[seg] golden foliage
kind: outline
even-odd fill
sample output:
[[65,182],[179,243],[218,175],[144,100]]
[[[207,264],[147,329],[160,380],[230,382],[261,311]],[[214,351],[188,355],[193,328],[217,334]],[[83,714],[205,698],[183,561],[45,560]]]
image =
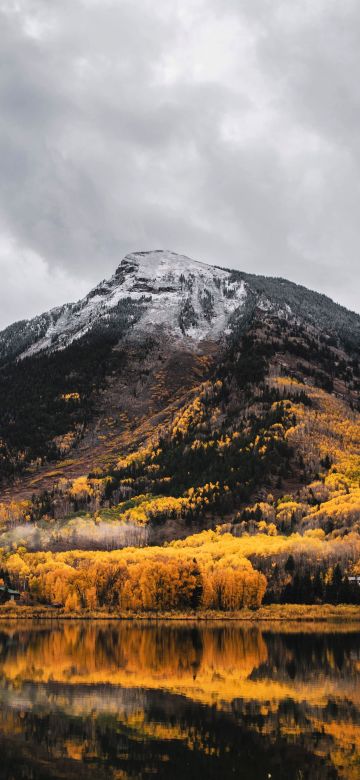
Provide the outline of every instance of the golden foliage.
[[164,548],[127,548],[107,553],[74,551],[63,553],[28,553],[22,548],[15,554],[4,555],[3,564],[15,583],[26,580],[32,594],[41,601],[64,604],[66,610],[93,609],[103,606],[130,611],[182,609],[199,607],[212,609],[237,610],[246,607],[256,608],[260,606],[266,587],[266,578],[254,570],[249,560],[241,554],[241,541],[228,534],[223,535],[215,532],[205,532],[181,542],[174,542]]

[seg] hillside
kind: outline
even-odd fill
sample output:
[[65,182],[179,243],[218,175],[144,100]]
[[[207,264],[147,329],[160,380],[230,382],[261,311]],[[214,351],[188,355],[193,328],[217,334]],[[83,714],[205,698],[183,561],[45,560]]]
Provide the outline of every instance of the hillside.
[[[213,267],[165,251],[127,255],[109,281],[100,283],[84,300],[10,327],[0,335],[0,389],[2,404],[0,413],[1,545],[5,550],[4,573],[14,583],[34,587],[37,597],[81,608],[100,606],[111,596],[92,595],[80,598],[91,586],[78,580],[78,564],[58,556],[75,549],[91,552],[84,559],[90,581],[102,579],[93,557],[102,570],[121,566],[125,579],[111,598],[115,608],[124,586],[133,594],[132,579],[140,565],[147,594],[164,588],[146,580],[159,565],[155,549],[173,581],[188,579],[187,597],[178,606],[210,603],[213,608],[233,608],[261,601],[267,583],[266,600],[359,600],[360,589],[352,578],[360,574],[360,317],[320,295],[281,279],[269,279]],[[140,549],[130,561],[126,549],[115,561],[109,551],[130,546],[159,545],[189,536],[198,553],[181,554],[179,566],[155,547],[153,557],[141,564]],[[55,559],[45,575],[36,558],[44,549]],[[246,596],[245,580],[258,583],[253,596]],[[161,608],[171,608],[175,603],[153,596]],[[139,595],[137,605],[155,604]],[[207,559],[204,545],[218,552]]]

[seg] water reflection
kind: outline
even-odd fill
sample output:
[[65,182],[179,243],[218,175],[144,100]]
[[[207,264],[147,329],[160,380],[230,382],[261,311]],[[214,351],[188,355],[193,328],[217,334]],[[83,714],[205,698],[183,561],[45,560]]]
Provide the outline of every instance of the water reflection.
[[75,623],[49,624],[0,624],[0,776],[5,779],[84,778],[132,779],[153,776],[161,778],[239,778],[245,780],[317,780],[342,778],[350,780],[360,779],[360,627],[342,631],[326,626],[301,630],[283,626],[278,630],[253,626],[239,627],[236,623],[201,627],[189,624]]

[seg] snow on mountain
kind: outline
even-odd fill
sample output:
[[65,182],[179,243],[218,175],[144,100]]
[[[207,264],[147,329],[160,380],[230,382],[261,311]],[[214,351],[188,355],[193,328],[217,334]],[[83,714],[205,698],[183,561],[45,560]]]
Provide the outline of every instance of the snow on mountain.
[[79,302],[59,307],[28,321],[17,322],[0,333],[0,362],[64,348],[88,333],[109,329],[119,338],[129,336],[137,340],[148,334],[156,334],[170,339],[172,343],[178,342],[190,349],[198,349],[202,341],[217,341],[232,331],[236,322],[246,324],[256,310],[265,317],[276,315],[281,320],[292,319],[299,327],[314,328],[323,336],[330,337],[358,351],[360,340],[360,316],[345,309],[324,296],[283,279],[259,276],[212,266],[169,251],[158,250],[147,252],[137,252],[127,255],[109,280],[104,280]]
[[62,349],[97,326],[108,321],[116,322],[127,314],[127,327],[134,335],[156,331],[171,334],[173,339],[185,340],[190,348],[195,347],[202,340],[217,340],[228,331],[230,316],[244,305],[246,294],[245,281],[232,279],[232,273],[172,252],[158,251],[132,253],[125,257],[111,278],[102,282],[78,303],[64,305],[34,319],[9,328],[0,335],[0,351],[10,345],[16,327],[16,340],[25,347],[17,350],[17,356],[26,357],[42,351]]
[[119,278],[123,280],[117,294],[128,295],[134,300],[150,295],[151,299],[141,319],[135,326],[135,330],[146,330],[160,326],[164,327],[180,338],[186,337],[195,342],[205,339],[218,339],[227,329],[230,315],[243,304],[246,295],[244,282],[231,282],[231,273],[171,252],[155,252],[129,254],[122,262],[113,278]]

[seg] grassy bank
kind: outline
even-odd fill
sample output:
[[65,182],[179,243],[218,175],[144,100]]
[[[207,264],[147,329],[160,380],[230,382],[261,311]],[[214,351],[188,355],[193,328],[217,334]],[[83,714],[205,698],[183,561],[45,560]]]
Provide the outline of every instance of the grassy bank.
[[268,605],[255,610],[246,609],[236,612],[202,611],[172,612],[143,612],[139,613],[98,611],[66,612],[62,609],[56,609],[44,606],[22,606],[8,603],[0,606],[0,620],[16,619],[39,620],[49,619],[54,621],[59,619],[66,620],[137,620],[210,621],[267,622],[281,621],[306,622],[318,621],[345,622],[360,622],[360,607],[356,605],[332,605],[328,604],[320,605]]

